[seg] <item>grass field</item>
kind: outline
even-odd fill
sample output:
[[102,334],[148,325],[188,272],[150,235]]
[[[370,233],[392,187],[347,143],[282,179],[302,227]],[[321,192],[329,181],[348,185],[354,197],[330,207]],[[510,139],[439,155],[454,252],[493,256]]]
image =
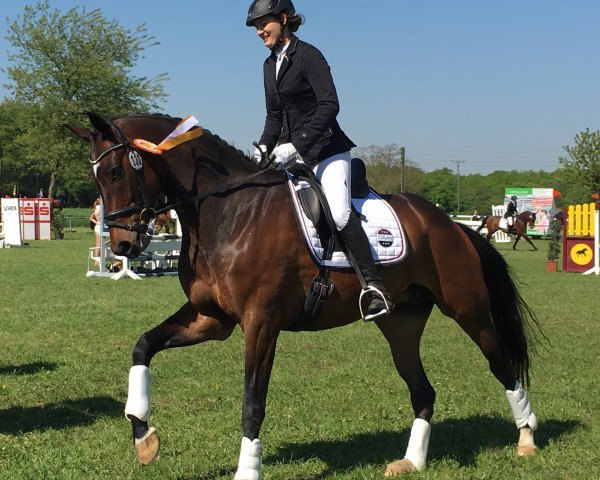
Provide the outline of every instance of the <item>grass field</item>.
[[[130,438],[130,426],[123,416],[131,351],[138,336],[164,319],[185,301],[176,278],[149,278],[142,281],[85,278],[87,248],[94,244],[93,231],[82,228],[66,233],[64,241],[31,242],[31,248],[0,250],[0,479],[158,479],[189,480],[233,478],[241,436],[240,416],[243,380],[243,338],[238,328],[229,341],[161,352],[153,361],[153,423],[163,441],[159,458],[147,468],[137,464]],[[411,479],[600,479],[600,433],[598,376],[600,344],[599,277],[545,272],[545,241],[536,241],[542,252],[531,252],[524,244],[514,253],[506,243],[499,246],[520,281],[521,293],[536,313],[548,342],[542,342],[534,359],[532,385],[528,393],[541,425],[536,435],[540,455],[526,459],[515,456],[517,434],[502,387],[494,380],[477,348],[453,322],[435,311],[426,327],[421,350],[427,372],[438,394],[427,470],[407,476]],[[407,389],[395,372],[385,341],[374,325],[357,322],[349,326],[321,333],[283,333],[280,338],[261,438],[265,446],[264,480],[382,479],[386,463],[403,456],[413,416]]]

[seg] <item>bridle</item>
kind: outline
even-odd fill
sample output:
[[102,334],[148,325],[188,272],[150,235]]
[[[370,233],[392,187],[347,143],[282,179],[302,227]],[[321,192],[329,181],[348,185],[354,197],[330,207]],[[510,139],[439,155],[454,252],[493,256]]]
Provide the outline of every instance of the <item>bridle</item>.
[[[116,136],[119,143],[108,148],[95,158],[92,157],[93,147],[93,143],[91,148],[89,162],[96,167],[105,157],[114,152],[123,148],[127,151],[129,162],[133,169],[136,187],[137,204],[108,212],[105,216],[107,226],[136,232],[140,234],[146,234],[150,223],[155,219],[159,212],[150,206],[144,180],[143,160],[141,156],[132,146],[130,141],[121,129],[112,122],[108,122]],[[139,213],[139,224],[124,224],[114,221],[117,218],[133,215]]]
[[[106,121],[115,133],[119,143],[106,149],[94,159],[92,155],[93,143],[90,152],[89,162],[96,167],[103,158],[116,151],[124,148],[127,152],[129,161],[133,169],[135,179],[137,204],[114,210],[106,214],[104,218],[108,227],[118,228],[144,235],[147,231],[150,223],[160,214],[194,200],[199,204],[203,199],[217,194],[221,194],[244,185],[250,180],[266,172],[274,160],[273,156],[267,156],[263,151],[263,158],[259,165],[260,170],[240,179],[210,191],[198,194],[192,194],[178,202],[166,203],[156,207],[150,206],[144,180],[143,160],[140,154],[136,151],[123,131],[112,122]],[[133,215],[139,213],[139,224],[124,224],[113,221],[121,217]]]

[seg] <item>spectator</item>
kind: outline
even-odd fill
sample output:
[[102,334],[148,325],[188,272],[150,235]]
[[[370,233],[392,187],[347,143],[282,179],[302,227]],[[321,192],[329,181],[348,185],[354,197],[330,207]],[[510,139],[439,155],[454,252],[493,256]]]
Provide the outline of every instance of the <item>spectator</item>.
[[471,218],[472,221],[477,221],[481,220],[481,216],[478,214],[478,210],[475,209]]
[[[103,227],[101,221],[102,215],[101,210],[102,206],[101,203],[101,199],[98,197],[94,202],[92,211],[89,217],[91,227],[92,225],[95,233],[95,242],[94,257],[100,257],[100,250],[102,238],[102,233]],[[101,262],[94,260],[94,265],[99,266]]]

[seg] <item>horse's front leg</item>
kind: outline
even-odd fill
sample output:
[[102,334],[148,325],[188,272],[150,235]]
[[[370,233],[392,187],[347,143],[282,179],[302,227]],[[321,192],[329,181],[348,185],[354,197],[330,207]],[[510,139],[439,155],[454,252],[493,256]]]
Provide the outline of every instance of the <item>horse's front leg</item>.
[[266,401],[269,381],[272,369],[279,330],[274,330],[266,321],[260,325],[252,325],[245,329],[245,370],[244,397],[242,415],[242,425],[243,433],[237,471],[233,480],[261,480],[262,455],[263,449],[259,436],[259,432],[265,416]]
[[523,237],[534,249],[536,251],[539,249],[535,246],[527,235],[524,235]]
[[210,340],[223,340],[229,337],[235,327],[235,323],[221,320],[199,314],[189,301],[177,312],[155,328],[141,335],[133,351],[133,365],[129,374],[129,383],[128,398],[125,409],[125,415],[132,423],[134,441],[138,458],[142,464],[147,465],[154,459],[159,450],[160,442],[155,427],[148,427],[148,419],[150,415],[150,377],[149,368],[150,362],[154,355],[164,349],[191,345]]

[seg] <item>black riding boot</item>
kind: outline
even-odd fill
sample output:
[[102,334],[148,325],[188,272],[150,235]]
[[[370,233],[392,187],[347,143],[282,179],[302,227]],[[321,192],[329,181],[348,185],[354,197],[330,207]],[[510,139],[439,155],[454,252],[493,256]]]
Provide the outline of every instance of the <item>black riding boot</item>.
[[361,272],[369,288],[367,291],[369,302],[368,311],[364,318],[366,322],[387,314],[393,306],[389,294],[385,289],[376,268],[368,239],[355,214],[351,213],[350,217],[346,225],[339,233],[347,248],[350,255]]

